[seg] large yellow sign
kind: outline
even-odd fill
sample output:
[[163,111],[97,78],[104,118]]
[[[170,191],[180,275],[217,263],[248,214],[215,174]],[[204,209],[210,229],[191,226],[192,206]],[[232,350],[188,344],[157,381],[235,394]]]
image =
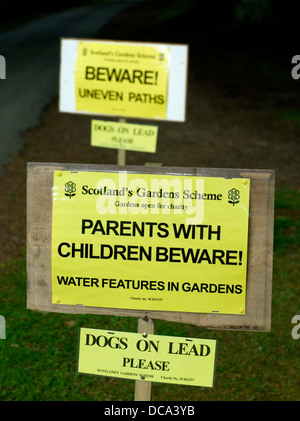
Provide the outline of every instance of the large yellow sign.
[[80,328],[78,366],[78,373],[90,374],[138,380],[189,385],[207,387],[213,387],[214,383],[216,344],[216,340],[187,338],[174,337],[149,334],[145,339],[141,334],[124,332],[108,331],[96,329]]
[[169,47],[161,45],[154,46],[120,43],[100,43],[79,41],[78,46],[77,61],[75,74],[76,110],[109,115],[119,115],[131,117],[150,118],[158,118],[165,119],[167,110],[168,71],[169,65]]
[[54,176],[53,193],[52,242],[52,298],[54,303],[103,307],[182,312],[240,314],[245,314],[250,180],[239,178],[199,177],[180,175],[135,174],[124,172],[111,172],[55,171]]

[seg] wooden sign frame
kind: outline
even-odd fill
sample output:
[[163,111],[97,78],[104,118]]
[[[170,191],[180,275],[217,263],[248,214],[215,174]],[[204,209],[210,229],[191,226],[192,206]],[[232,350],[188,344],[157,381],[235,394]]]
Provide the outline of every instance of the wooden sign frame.
[[[118,315],[123,316],[164,320],[190,324],[211,329],[222,329],[260,331],[271,331],[271,307],[272,285],[274,205],[275,175],[273,170],[224,169],[130,166],[46,163],[27,163],[27,308],[33,310],[78,314]],[[250,178],[251,182],[247,277],[246,308],[245,315],[212,314],[158,311],[133,310],[57,304],[52,304],[51,255],[52,221],[52,198],[53,174],[54,170],[112,172],[127,171],[128,173],[147,174],[168,174],[204,177],[224,177],[231,178],[235,177]]]
[[[67,38],[61,38],[60,53],[59,97],[59,111],[61,112],[100,116],[123,118],[129,118],[159,121],[167,121],[182,122],[186,121],[187,93],[189,50],[188,44],[175,44],[151,42],[120,41],[114,40],[81,39]],[[168,77],[167,110],[166,118],[153,118],[145,116],[125,115],[121,113],[111,114],[107,114],[104,112],[99,112],[80,111],[76,110],[75,85],[75,73],[78,45],[79,41],[98,44],[111,44],[147,47],[155,47],[164,46],[169,47],[171,58]]]

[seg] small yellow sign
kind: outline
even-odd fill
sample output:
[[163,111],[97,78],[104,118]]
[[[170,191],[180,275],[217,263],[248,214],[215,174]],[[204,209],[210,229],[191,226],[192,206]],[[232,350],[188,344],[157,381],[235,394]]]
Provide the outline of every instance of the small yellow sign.
[[121,149],[135,151],[151,153],[156,153],[158,126],[133,124],[118,122],[110,122],[98,120],[92,120],[91,127],[91,145],[93,146],[117,149]]
[[216,340],[165,336],[148,334],[145,338],[142,334],[134,333],[100,330],[98,329],[80,328],[78,360],[78,372],[81,373],[123,378],[134,380],[142,380],[154,382],[170,383],[206,387],[214,387],[214,381],[216,350]]
[[80,41],[78,45],[77,61],[75,73],[76,110],[107,115],[124,116],[142,118],[156,118],[165,119],[167,112],[168,76],[169,64],[169,47],[164,45],[150,46],[126,43],[102,43]]
[[245,314],[248,236],[250,179],[128,173],[130,172],[54,171],[52,230],[52,303],[128,309],[205,313]]

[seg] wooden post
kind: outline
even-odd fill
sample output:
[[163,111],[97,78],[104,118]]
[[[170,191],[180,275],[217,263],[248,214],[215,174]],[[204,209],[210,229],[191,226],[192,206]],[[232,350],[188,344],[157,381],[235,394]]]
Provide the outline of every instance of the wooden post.
[[[151,401],[151,386],[152,386],[151,382],[142,380],[137,380],[135,383],[135,401]],[[154,334],[154,330],[155,324],[153,319],[149,319],[146,315],[146,317],[138,319],[138,333],[142,333],[143,337],[147,337],[148,334]]]
[[[126,163],[126,150],[122,149],[118,149],[118,165],[125,165]],[[126,123],[126,119],[120,118],[119,121],[121,123]]]
[[118,165],[125,165],[126,161],[126,151],[123,149],[118,149]]

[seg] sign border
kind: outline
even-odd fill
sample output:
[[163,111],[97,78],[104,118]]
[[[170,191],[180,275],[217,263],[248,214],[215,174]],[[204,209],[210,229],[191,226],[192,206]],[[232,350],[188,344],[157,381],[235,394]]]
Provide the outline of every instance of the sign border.
[[[156,167],[78,164],[40,163],[29,163],[27,165],[27,308],[33,310],[78,314],[99,314],[158,319],[191,324],[211,329],[219,329],[261,331],[271,331],[271,309],[273,254],[274,198],[275,182],[275,172],[271,170],[225,169],[218,169],[187,167]],[[51,253],[52,221],[52,198],[53,174],[54,170],[112,172],[127,171],[128,173],[187,175],[202,177],[235,177],[250,178],[251,182],[250,199],[250,212],[248,246],[246,309],[245,315],[190,313],[162,311],[153,311],[105,308],[74,305],[52,304]]]

